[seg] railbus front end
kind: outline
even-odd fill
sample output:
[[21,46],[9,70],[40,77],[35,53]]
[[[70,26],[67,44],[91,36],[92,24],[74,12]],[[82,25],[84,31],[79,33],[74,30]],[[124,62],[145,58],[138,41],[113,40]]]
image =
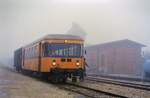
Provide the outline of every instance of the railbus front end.
[[85,79],[84,78],[84,65],[83,48],[83,41],[70,40],[66,40],[66,38],[64,41],[57,43],[55,43],[55,40],[53,43],[45,42],[43,45],[43,49],[42,66],[40,67],[43,67],[41,71],[48,71],[50,72],[49,75],[48,75],[51,80],[56,81],[66,81],[67,78],[71,78],[74,83],[77,79],[78,77],[81,80]]

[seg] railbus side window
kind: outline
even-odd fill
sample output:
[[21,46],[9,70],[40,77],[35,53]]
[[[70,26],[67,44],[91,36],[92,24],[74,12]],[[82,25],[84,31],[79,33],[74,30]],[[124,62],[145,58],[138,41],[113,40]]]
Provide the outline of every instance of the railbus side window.
[[49,47],[48,43],[44,43],[42,46],[43,50],[43,56],[46,57],[48,56],[49,52]]

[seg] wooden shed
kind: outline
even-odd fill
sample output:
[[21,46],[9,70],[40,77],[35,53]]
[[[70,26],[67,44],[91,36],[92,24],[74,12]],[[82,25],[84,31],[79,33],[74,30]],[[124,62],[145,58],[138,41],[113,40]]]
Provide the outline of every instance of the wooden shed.
[[126,75],[137,76],[141,76],[143,71],[143,61],[144,59],[142,57],[142,47],[145,47],[145,45],[138,43],[137,42],[126,39],[124,40],[114,41],[112,42],[100,44],[95,45],[86,47],[87,53],[86,57],[88,65],[89,65],[89,69],[88,70],[92,72],[96,72],[104,74],[117,74]]

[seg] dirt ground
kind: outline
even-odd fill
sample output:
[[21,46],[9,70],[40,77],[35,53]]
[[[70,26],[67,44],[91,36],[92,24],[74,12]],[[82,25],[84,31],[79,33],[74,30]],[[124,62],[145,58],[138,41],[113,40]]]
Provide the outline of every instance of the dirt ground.
[[13,72],[4,68],[0,67],[0,98],[85,98],[80,95],[67,91],[60,89],[56,86],[52,84],[37,80],[37,79],[22,75],[18,73]]

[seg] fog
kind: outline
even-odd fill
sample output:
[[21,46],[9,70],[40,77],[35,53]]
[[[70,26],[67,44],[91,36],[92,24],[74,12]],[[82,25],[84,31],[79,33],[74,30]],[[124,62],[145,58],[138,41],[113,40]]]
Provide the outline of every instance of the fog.
[[130,39],[144,44],[149,47],[150,42],[149,38],[150,34],[150,27],[149,29],[150,23],[150,0],[0,0],[0,57],[0,61],[5,63],[13,57],[13,51],[18,48],[39,38],[47,34],[54,34],[59,33],[64,34],[69,31],[72,26],[72,22],[74,22],[81,26],[81,27],[86,33],[86,43],[90,44],[94,44],[106,42],[114,40],[126,39]]

